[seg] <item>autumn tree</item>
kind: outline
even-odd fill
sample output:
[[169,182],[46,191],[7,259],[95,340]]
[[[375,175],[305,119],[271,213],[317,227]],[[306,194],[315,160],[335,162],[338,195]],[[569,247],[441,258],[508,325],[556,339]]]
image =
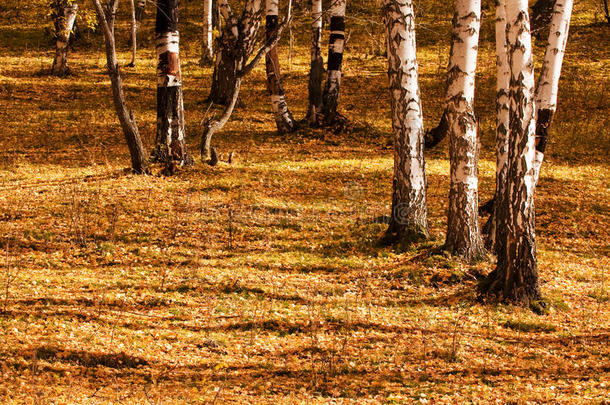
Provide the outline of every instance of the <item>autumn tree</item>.
[[104,37],[107,63],[107,68],[111,83],[114,107],[120,122],[130,152],[132,167],[135,173],[145,173],[147,170],[147,155],[141,140],[135,118],[134,112],[128,110],[125,104],[125,99],[123,89],[122,79],[116,54],[114,30],[116,13],[118,6],[118,0],[109,0],[103,7],[99,0],[92,0],[94,5],[98,21]]
[[505,198],[500,202],[501,208],[497,213],[497,226],[502,229],[501,236],[504,240],[499,245],[497,267],[488,277],[483,287],[486,293],[496,295],[505,300],[526,305],[531,304],[540,298],[537,263],[534,205],[535,177],[534,165],[535,151],[534,71],[528,7],[527,0],[506,0],[508,58],[510,69],[510,122],[508,134],[507,189]]
[[156,35],[156,49],[158,58],[157,73],[157,122],[156,145],[153,154],[154,160],[166,163],[173,162],[181,165],[193,163],[186,148],[182,82],[179,52],[178,10],[179,0],[158,0],[155,29]]
[[322,105],[323,101],[322,94],[322,84],[324,72],[324,64],[321,47],[322,43],[322,10],[322,0],[312,0],[312,7],[311,12],[312,16],[310,56],[311,58],[310,63],[309,80],[308,85],[309,103],[307,115],[310,124],[317,125],[318,117],[322,111]]
[[345,42],[345,22],[346,0],[331,0],[330,13],[330,27],[329,46],[327,66],[327,75],[322,98],[322,110],[324,122],[327,125],[333,124],[337,117],[337,112],[342,74],[342,68],[343,54]]
[[447,232],[445,246],[447,250],[469,261],[479,257],[484,251],[479,228],[478,203],[478,156],[479,152],[477,122],[473,108],[475,88],[475,77],[480,21],[480,0],[456,0],[453,21],[453,38],[449,60],[446,101],[450,141],[450,188]]
[[[297,128],[296,123],[289,109],[282,84],[280,69],[280,63],[278,55],[277,44],[266,55],[266,64],[267,88],[271,97],[271,102],[278,133],[282,134],[292,132]],[[274,36],[278,28],[279,20],[279,0],[266,0],[266,39],[268,40]]]
[[535,171],[535,183],[538,182],[541,166],[548,142],[550,127],[556,111],[560,76],[567,43],[570,22],[573,4],[573,0],[555,0],[549,32],[548,40],[541,72],[537,83],[535,96],[536,116],[536,148]]
[[386,242],[404,241],[409,242],[428,237],[426,194],[426,178],[424,152],[424,130],[418,78],[418,66],[416,54],[415,20],[412,0],[384,0],[384,14],[386,30],[386,39],[392,115],[392,126],[394,137],[394,163],[392,209],[389,227],[386,234]]
[[201,56],[200,61],[200,66],[204,66],[210,63],[214,60],[213,37],[213,0],[203,0],[203,24]]
[[245,64],[252,54],[256,41],[256,36],[259,30],[261,17],[264,11],[261,0],[246,0],[242,14],[239,19],[233,13],[227,0],[219,0],[219,9],[224,22],[218,43],[219,49],[216,54],[211,90],[208,100],[216,104],[229,105],[236,86],[238,67],[239,63]]
[[130,41],[132,49],[132,57],[131,62],[127,65],[131,67],[135,66],[136,61],[137,47],[137,34],[141,25],[144,15],[146,3],[146,0],[137,0],[136,4],[135,0],[130,0],[130,4],[132,13],[131,34]]
[[51,14],[55,29],[56,52],[51,70],[51,74],[57,76],[64,76],[70,73],[68,65],[68,49],[70,38],[76,18],[78,9],[77,3],[73,0],[52,0],[50,4],[51,8]]

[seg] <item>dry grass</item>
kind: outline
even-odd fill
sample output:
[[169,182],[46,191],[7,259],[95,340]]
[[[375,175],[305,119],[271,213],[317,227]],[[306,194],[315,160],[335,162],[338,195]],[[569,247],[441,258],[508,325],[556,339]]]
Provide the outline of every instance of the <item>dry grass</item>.
[[[109,86],[97,37],[87,37],[70,57],[75,76],[63,80],[37,74],[50,64],[51,51],[35,21],[35,9],[25,9],[24,26],[11,25],[12,11],[1,10],[0,109],[4,135],[0,139],[0,231],[1,237],[0,308],[0,402],[7,403],[423,403],[606,403],[610,394],[610,309],[608,301],[609,229],[609,98],[610,28],[595,23],[597,2],[583,1],[577,5],[553,135],[537,196],[539,263],[543,291],[552,307],[543,317],[513,306],[477,304],[474,299],[476,277],[492,268],[490,261],[468,266],[434,251],[444,239],[448,163],[445,144],[428,156],[430,216],[433,240],[403,252],[375,245],[385,228],[374,220],[389,211],[392,165],[389,138],[389,106],[383,56],[374,56],[382,34],[378,25],[353,19],[341,109],[356,125],[353,131],[340,135],[308,130],[282,137],[275,134],[261,69],[248,79],[242,96],[245,103],[216,141],[223,152],[238,151],[238,163],[211,168],[201,164],[174,177],[126,175],[127,155],[109,97]],[[424,9],[419,33],[423,94],[427,126],[433,125],[440,112],[449,7]],[[197,14],[196,3],[186,2],[184,63],[187,127],[192,152],[196,149],[211,70],[197,67]],[[482,132],[481,199],[493,193],[493,43],[484,41],[481,47],[478,110]],[[125,71],[128,97],[149,146],[154,135],[155,109],[154,67],[149,36],[143,42],[139,67]],[[303,117],[306,101],[307,41],[301,16],[294,28],[296,44],[291,66],[284,69],[290,105],[297,117]],[[491,39],[489,15],[483,38]],[[360,1],[353,10],[366,10]]]

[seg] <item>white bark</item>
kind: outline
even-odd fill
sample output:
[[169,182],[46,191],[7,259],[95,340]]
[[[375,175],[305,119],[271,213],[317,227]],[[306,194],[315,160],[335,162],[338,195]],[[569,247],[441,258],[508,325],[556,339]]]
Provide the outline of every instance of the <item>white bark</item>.
[[507,22],[506,21],[506,0],[496,0],[496,13],[495,30],[496,52],[497,71],[496,118],[496,190],[494,200],[494,207],[490,219],[491,222],[489,230],[489,245],[494,251],[498,240],[497,229],[497,212],[500,208],[503,200],[506,194],[506,182],[508,155],[508,136],[510,113],[509,96],[510,74],[506,37]]
[[69,40],[73,29],[77,14],[78,6],[75,2],[70,3],[66,2],[62,10],[56,10],[56,12],[61,13],[59,24],[59,29],[56,35],[56,52],[52,68],[52,74],[55,75],[61,76],[69,74],[69,70],[67,61]]
[[498,265],[492,276],[489,292],[499,295],[506,300],[527,305],[540,298],[536,257],[534,198],[535,116],[534,93],[534,71],[530,27],[527,0],[506,0],[507,20],[507,40],[510,68],[510,119],[507,184],[507,195],[498,214],[498,226],[504,229],[502,246],[503,250],[498,250]]
[[537,83],[535,99],[536,103],[538,123],[537,134],[537,148],[535,164],[535,181],[537,184],[547,142],[548,130],[557,107],[558,87],[568,36],[573,4],[573,0],[557,0],[554,7],[550,27],[549,36],[541,72]]
[[[271,101],[277,128],[280,134],[291,132],[297,127],[288,106],[281,80],[280,65],[277,49],[275,45],[266,55],[267,86],[270,93]],[[266,40],[269,41],[277,30],[279,21],[279,0],[266,0]]]
[[203,34],[202,51],[201,62],[206,63],[213,60],[214,56],[213,47],[213,0],[204,0],[203,3],[204,14],[203,15]]
[[478,145],[477,122],[473,108],[481,6],[480,0],[456,0],[453,22],[453,39],[448,69],[447,112],[450,139],[451,183],[446,248],[468,260],[478,257],[483,252],[478,221]]
[[426,197],[426,180],[424,150],[424,130],[418,78],[418,66],[416,54],[416,43],[414,13],[412,0],[384,0],[388,65],[388,73],[390,85],[392,112],[392,125],[394,136],[394,166],[392,212],[388,236],[392,240],[424,236],[428,236]]
[[345,22],[346,0],[332,0],[330,11],[330,31],[328,65],[326,82],[323,95],[323,111],[325,120],[327,124],[331,124],[336,118],[342,72],[341,73],[343,55],[345,40]]

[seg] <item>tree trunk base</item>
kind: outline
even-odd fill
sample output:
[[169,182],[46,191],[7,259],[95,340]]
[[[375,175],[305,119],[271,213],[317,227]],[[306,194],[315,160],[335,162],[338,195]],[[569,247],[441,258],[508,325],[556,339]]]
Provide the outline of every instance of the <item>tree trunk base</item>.
[[410,226],[404,226],[391,221],[388,228],[380,241],[383,246],[397,246],[400,248],[405,248],[417,243],[430,239],[429,233],[425,226],[418,226],[414,225]]
[[494,301],[503,303],[512,304],[524,307],[528,307],[534,312],[538,314],[542,314],[548,311],[548,305],[541,296],[540,291],[536,288],[527,288],[523,286],[519,288],[511,288],[512,292],[507,292],[510,290],[504,286],[505,280],[505,275],[501,274],[496,267],[486,278],[479,283],[478,290],[478,300],[481,302],[487,302]]

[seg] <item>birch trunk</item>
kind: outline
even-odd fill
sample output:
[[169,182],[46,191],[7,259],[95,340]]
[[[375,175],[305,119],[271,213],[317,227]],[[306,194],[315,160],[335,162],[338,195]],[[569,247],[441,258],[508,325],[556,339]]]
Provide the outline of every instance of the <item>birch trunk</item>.
[[497,249],[503,249],[503,246],[497,246],[496,242],[505,240],[499,233],[506,230],[497,227],[497,214],[503,205],[506,197],[506,183],[508,155],[508,136],[510,112],[509,100],[510,68],[508,61],[508,56],[506,38],[506,0],[496,0],[496,14],[495,31],[497,66],[496,123],[496,189],[493,201],[493,208],[487,225],[488,247],[491,251],[497,253]]
[[323,104],[322,108],[324,117],[325,124],[329,125],[336,121],[342,71],[341,73],[345,38],[345,20],[346,0],[332,0],[330,12],[330,31],[327,76],[323,94]]
[[411,242],[428,237],[426,194],[426,180],[423,135],[424,137],[423,120],[418,79],[418,66],[416,54],[416,41],[413,2],[409,0],[384,0],[389,83],[391,92],[392,124],[394,139],[394,165],[392,210],[390,222],[386,235],[386,242]]
[[147,170],[147,156],[140,137],[134,114],[126,109],[122,80],[116,55],[115,39],[114,34],[114,20],[118,4],[118,0],[111,0],[105,12],[98,0],[93,0],[94,5],[99,23],[102,28],[105,41],[108,73],[111,80],[114,106],[120,122],[130,153],[133,171],[137,173],[145,173]]
[[510,67],[510,122],[508,148],[507,195],[503,201],[501,208],[498,212],[498,227],[507,230],[503,234],[503,250],[498,251],[497,268],[489,276],[487,285],[488,293],[498,295],[501,299],[519,304],[529,305],[540,298],[536,257],[534,201],[535,181],[534,176],[535,136],[534,75],[532,48],[527,0],[506,0],[507,20],[507,42]]
[[130,40],[132,48],[132,59],[128,66],[133,67],[135,66],[137,53],[137,34],[142,21],[143,20],[146,2],[146,0],[137,0],[137,3],[134,3],[134,0],[130,0],[131,2],[132,15],[131,38]]
[[[267,88],[271,95],[271,101],[278,133],[282,134],[291,132],[296,129],[296,124],[288,106],[281,80],[280,67],[277,46],[274,46],[266,55]],[[279,20],[279,0],[266,0],[266,40],[269,41],[277,32]]]
[[204,0],[203,3],[203,36],[200,63],[201,66],[205,66],[214,60],[213,41],[213,0]]
[[54,24],[56,29],[56,50],[51,72],[52,75],[59,76],[64,76],[70,73],[68,65],[68,50],[69,42],[76,18],[78,9],[78,5],[74,2],[66,0],[57,0],[52,3],[53,9]]
[[473,109],[475,85],[475,77],[480,21],[480,0],[456,0],[456,10],[453,20],[453,39],[448,69],[447,116],[450,138],[450,186],[448,224],[445,248],[452,253],[457,255],[468,261],[478,258],[484,251],[479,229],[478,202],[478,145],[477,122]]
[[312,21],[311,58],[308,89],[309,95],[308,119],[311,125],[318,125],[318,115],[321,114],[323,101],[322,96],[322,85],[324,70],[324,65],[321,48],[322,24],[322,0],[312,0]]
[[176,162],[180,165],[191,164],[192,160],[188,154],[184,138],[185,132],[182,85],[179,50],[178,11],[179,0],[158,0],[157,5],[157,10],[155,30],[156,34],[156,49],[158,57],[157,74],[157,123],[156,146],[154,153],[154,160],[165,163]]
[[535,182],[538,182],[540,171],[548,141],[549,131],[557,106],[558,86],[566,47],[573,4],[573,0],[556,0],[553,11],[548,40],[541,72],[537,84],[535,98],[537,111],[536,130],[536,157],[534,165],[535,169]]

